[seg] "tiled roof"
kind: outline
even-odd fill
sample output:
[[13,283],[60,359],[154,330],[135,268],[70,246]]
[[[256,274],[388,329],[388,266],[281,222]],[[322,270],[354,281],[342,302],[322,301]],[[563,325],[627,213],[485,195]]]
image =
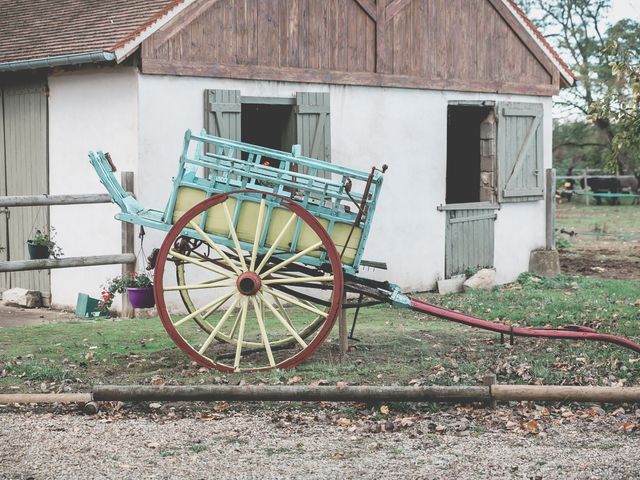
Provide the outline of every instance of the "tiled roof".
[[19,0],[0,0],[0,63],[43,58],[100,51],[113,52],[134,38],[184,0],[31,0],[27,2]]
[[517,15],[523,22],[525,26],[538,42],[547,55],[551,57],[559,68],[575,82],[576,78],[571,69],[564,61],[557,51],[554,49],[544,36],[531,21],[520,7],[516,4],[515,0],[507,0]]

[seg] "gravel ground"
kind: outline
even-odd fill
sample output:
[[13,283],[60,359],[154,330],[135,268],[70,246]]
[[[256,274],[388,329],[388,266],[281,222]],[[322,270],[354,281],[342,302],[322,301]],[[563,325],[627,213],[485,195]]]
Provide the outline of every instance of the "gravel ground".
[[[567,424],[546,426],[543,433],[532,435],[522,431],[510,431],[499,424],[474,419],[462,429],[451,426],[461,417],[453,411],[411,417],[404,428],[374,433],[374,428],[357,427],[357,420],[352,421],[314,411],[291,415],[258,409],[205,414],[197,413],[176,416],[174,412],[86,416],[73,411],[57,412],[4,408],[0,413],[0,479],[177,479],[270,479],[275,478],[336,479],[401,478],[405,479],[498,478],[529,479],[631,479],[640,477],[640,431],[625,432],[620,418],[607,418],[596,424],[576,419]],[[496,415],[508,418],[509,408]],[[496,418],[494,413],[481,413],[487,418]],[[440,425],[450,423],[444,432]]]

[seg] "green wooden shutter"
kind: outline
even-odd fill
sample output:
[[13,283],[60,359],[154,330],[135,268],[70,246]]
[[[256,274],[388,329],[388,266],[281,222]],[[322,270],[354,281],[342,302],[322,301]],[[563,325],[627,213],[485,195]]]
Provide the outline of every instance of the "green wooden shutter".
[[301,145],[302,149],[302,155],[329,162],[331,158],[330,127],[330,98],[329,93],[298,92],[296,98],[297,132],[297,143]]
[[213,90],[205,90],[205,129],[209,134],[221,137],[239,141],[241,140],[241,96],[239,90],[224,90],[217,89]]
[[[4,122],[3,99],[3,91],[0,87],[0,196],[6,196],[6,164],[4,155],[5,151],[4,138]],[[8,208],[0,208],[0,246],[3,250],[0,250],[0,261],[8,261],[8,218]],[[10,278],[8,273],[2,272],[0,275],[0,292],[10,288]]]
[[534,201],[543,199],[544,187],[543,162],[543,108],[541,104],[521,103],[499,103],[498,108],[498,164],[499,194],[501,202],[511,202]]

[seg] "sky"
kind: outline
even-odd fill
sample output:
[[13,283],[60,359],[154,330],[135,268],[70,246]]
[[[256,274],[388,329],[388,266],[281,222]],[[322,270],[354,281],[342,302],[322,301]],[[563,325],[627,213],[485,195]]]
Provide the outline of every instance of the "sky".
[[640,0],[612,0],[612,6],[607,19],[608,22],[613,23],[625,18],[630,18],[640,20]]

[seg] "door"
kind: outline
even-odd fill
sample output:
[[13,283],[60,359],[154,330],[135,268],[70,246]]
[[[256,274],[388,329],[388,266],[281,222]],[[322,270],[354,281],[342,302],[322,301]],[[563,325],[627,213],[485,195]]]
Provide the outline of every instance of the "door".
[[497,217],[496,211],[498,207],[494,204],[477,202],[470,204],[454,204],[439,207],[446,212],[445,251],[445,279],[460,274],[464,274],[466,269],[493,267],[494,255],[494,224]]
[[[0,157],[0,171],[2,175],[0,193],[7,196],[43,194],[48,193],[47,120],[47,101],[46,84],[42,82],[3,86],[1,94],[2,100],[2,120],[0,134],[0,144],[3,148]],[[5,248],[2,254],[5,260],[20,260],[28,258],[26,242],[37,229],[49,231],[49,207],[14,207],[0,213],[0,240]],[[46,298],[50,295],[50,275],[48,270],[36,271],[13,272],[0,279],[0,289],[19,287],[41,291]]]

